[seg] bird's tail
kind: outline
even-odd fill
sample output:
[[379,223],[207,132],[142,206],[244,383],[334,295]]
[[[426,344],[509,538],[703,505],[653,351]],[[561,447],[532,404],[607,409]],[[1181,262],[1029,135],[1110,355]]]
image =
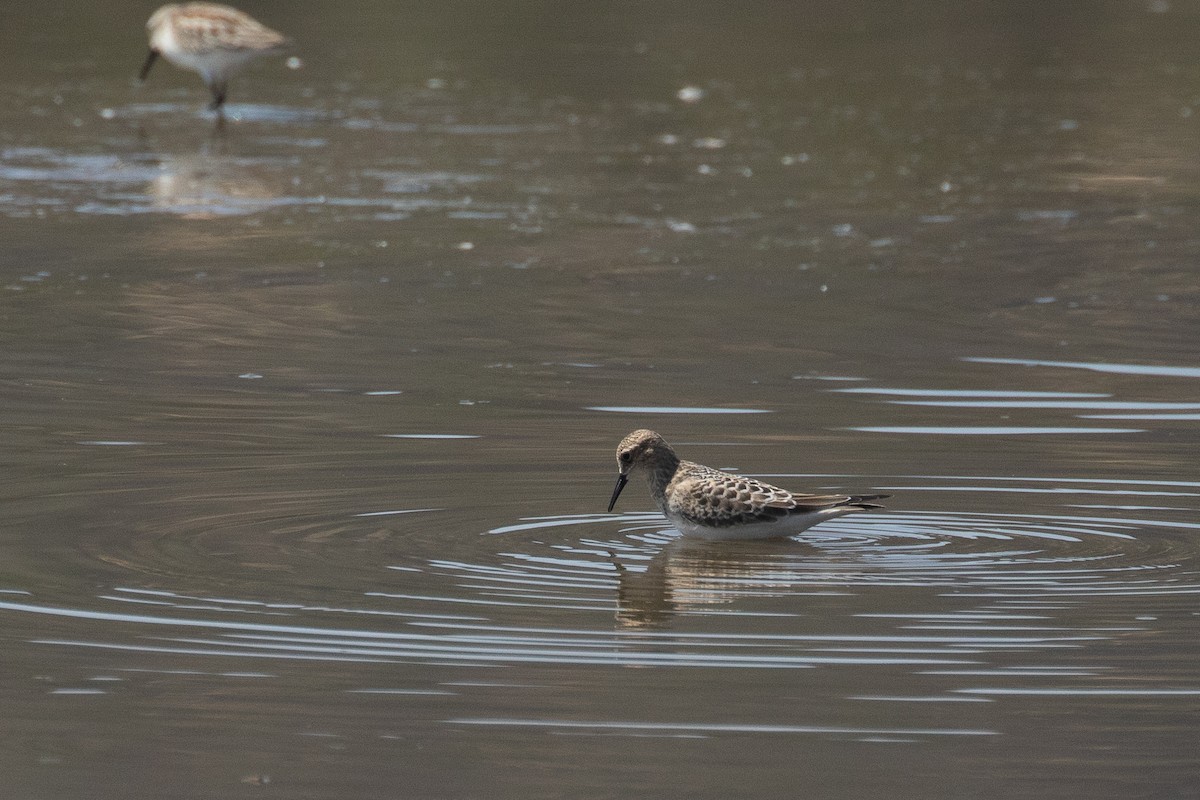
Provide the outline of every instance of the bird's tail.
[[892,496],[888,494],[876,494],[872,495],[865,495],[851,496],[850,499],[846,504],[864,509],[877,509],[886,508],[883,505],[871,502],[877,500],[888,498]]

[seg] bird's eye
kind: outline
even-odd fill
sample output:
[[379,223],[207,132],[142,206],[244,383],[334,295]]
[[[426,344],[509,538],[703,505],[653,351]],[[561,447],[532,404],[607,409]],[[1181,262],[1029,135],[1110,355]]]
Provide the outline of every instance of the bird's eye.
[[626,464],[630,463],[632,457],[629,451],[621,454],[619,458],[621,462]]

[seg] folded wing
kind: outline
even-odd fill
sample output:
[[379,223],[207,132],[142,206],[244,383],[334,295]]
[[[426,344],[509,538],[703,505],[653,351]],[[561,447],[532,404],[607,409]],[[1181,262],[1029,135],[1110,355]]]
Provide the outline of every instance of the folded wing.
[[669,494],[668,509],[671,513],[697,525],[717,527],[776,521],[795,514],[811,513],[846,505],[858,505],[877,496],[855,496],[840,494],[796,494],[755,479],[708,469],[701,471],[694,470]]

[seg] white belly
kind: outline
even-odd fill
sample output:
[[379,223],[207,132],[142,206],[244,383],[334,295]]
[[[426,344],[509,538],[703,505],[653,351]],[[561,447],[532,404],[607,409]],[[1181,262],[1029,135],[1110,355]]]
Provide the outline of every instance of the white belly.
[[853,506],[841,506],[822,510],[792,515],[772,522],[756,522],[719,527],[711,527],[697,524],[670,514],[666,515],[668,519],[681,534],[687,537],[711,540],[746,540],[780,538],[795,535],[819,523],[838,516],[863,510]]
[[243,70],[248,63],[264,53],[253,50],[237,50],[216,48],[200,52],[190,52],[180,48],[169,26],[163,26],[154,36],[152,44],[167,61],[180,68],[199,73],[206,83],[219,83],[227,80]]

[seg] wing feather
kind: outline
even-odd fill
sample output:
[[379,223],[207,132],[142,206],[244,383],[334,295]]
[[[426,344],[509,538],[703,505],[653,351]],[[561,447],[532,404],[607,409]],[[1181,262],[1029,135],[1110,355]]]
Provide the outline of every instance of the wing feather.
[[697,525],[720,527],[744,524],[752,522],[772,522],[796,513],[808,513],[851,503],[854,498],[848,495],[834,494],[797,494],[749,477],[727,473],[700,465],[688,464],[688,468],[677,473],[682,475],[668,493],[668,509],[671,513]]
[[240,50],[262,51],[283,46],[287,41],[286,37],[260,23],[248,15],[236,10],[200,4],[192,7],[192,13],[178,16],[175,21],[175,36],[181,48],[189,52],[200,53],[220,49],[235,51]]

